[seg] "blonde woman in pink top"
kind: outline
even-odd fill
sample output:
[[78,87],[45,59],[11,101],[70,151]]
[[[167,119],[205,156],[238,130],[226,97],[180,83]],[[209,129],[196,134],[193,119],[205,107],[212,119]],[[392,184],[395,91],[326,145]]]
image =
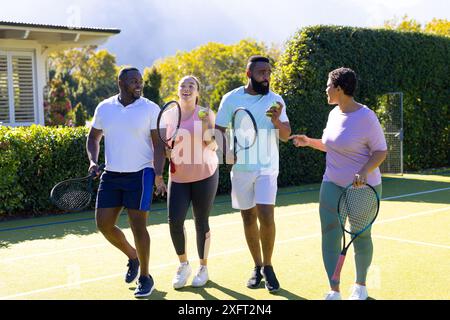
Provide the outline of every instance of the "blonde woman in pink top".
[[170,173],[168,187],[168,218],[171,236],[180,264],[173,279],[172,284],[175,289],[179,289],[186,285],[192,271],[186,252],[186,231],[184,224],[189,207],[192,203],[194,221],[196,229],[197,249],[200,260],[200,266],[192,281],[192,286],[199,287],[204,286],[209,279],[207,267],[207,261],[211,235],[208,221],[218,187],[218,159],[216,153],[217,145],[212,137],[215,124],[215,114],[210,110],[199,106],[200,82],[195,76],[186,76],[179,82],[178,93],[181,110],[181,122],[173,150],[168,155],[176,166],[176,172]]
[[[327,153],[326,158],[326,170],[324,175],[320,193],[320,214],[322,234],[322,254],[325,268],[328,275],[331,291],[326,295],[325,300],[341,300],[339,283],[333,282],[332,277],[341,249],[341,241],[342,235],[336,209],[339,197],[343,190],[352,183],[357,186],[368,183],[373,186],[381,198],[381,177],[379,166],[385,160],[387,153],[387,147],[383,131],[375,113],[367,107],[355,101],[353,96],[357,83],[355,71],[347,68],[340,68],[330,72],[326,90],[329,105],[338,105],[330,112],[326,128],[321,139],[313,139],[303,135],[295,135],[291,137],[296,147],[310,147]],[[349,299],[354,300],[364,300],[368,298],[366,282],[367,273],[371,263],[373,254],[373,247],[370,228],[355,240],[354,244],[356,271],[356,281]]]

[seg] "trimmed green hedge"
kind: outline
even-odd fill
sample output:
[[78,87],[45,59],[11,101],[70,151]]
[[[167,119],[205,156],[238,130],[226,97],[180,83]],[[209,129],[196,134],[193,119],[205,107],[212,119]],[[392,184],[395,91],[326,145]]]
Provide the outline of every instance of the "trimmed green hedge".
[[85,150],[87,128],[57,128],[37,126],[12,128],[1,126],[0,131],[0,148],[1,152],[0,159],[0,214],[22,213],[33,214],[55,210],[49,202],[49,193],[54,184],[65,179],[87,175],[87,169],[88,163]]
[[[0,126],[0,215],[37,215],[43,213],[55,213],[60,211],[50,203],[49,196],[51,188],[58,182],[75,177],[82,177],[87,175],[88,161],[85,148],[88,129],[84,127],[44,127],[34,125],[30,127],[16,127],[16,128]],[[224,193],[230,189],[229,166],[220,166],[221,182],[219,186],[219,192]],[[100,159],[104,159],[103,144],[102,140]],[[166,201],[160,197],[154,197],[154,202]],[[167,181],[168,169],[168,163],[166,163],[165,180]],[[95,205],[93,200],[91,208]]]
[[[404,170],[416,170],[449,165],[449,123],[450,73],[449,69],[450,53],[450,39],[443,37],[417,33],[347,27],[314,26],[305,28],[297,32],[286,45],[286,50],[278,62],[274,77],[274,90],[285,98],[293,132],[304,133],[312,137],[321,138],[328,114],[332,107],[327,104],[325,90],[329,71],[343,66],[353,68],[359,77],[359,87],[355,99],[377,111],[377,100],[387,92],[404,92]],[[324,154],[310,149],[299,149],[283,144],[280,149],[281,157],[279,182],[281,186],[320,181],[324,171]]]

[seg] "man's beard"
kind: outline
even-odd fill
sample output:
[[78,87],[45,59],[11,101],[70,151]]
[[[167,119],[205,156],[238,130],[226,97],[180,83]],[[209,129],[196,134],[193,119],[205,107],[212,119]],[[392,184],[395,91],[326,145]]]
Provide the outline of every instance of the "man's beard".
[[252,87],[255,92],[261,95],[265,95],[269,93],[270,88],[270,84],[269,84],[266,86],[262,83],[266,81],[260,82],[257,81],[252,77],[250,78]]

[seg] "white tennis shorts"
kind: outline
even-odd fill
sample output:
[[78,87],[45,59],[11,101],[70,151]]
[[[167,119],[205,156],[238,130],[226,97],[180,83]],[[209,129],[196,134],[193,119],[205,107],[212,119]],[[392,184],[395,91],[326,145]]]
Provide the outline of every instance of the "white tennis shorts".
[[230,175],[231,177],[232,190],[231,194],[232,200],[232,206],[234,209],[247,210],[256,206],[256,204],[269,205],[275,205],[276,201],[278,172],[267,174],[262,174],[259,171],[253,172],[231,171]]

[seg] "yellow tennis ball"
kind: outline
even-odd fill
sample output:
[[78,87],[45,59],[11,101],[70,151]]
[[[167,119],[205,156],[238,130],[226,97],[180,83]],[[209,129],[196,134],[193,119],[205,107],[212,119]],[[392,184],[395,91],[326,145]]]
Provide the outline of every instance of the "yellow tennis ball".
[[205,111],[201,110],[198,112],[198,117],[201,119],[205,118],[207,115],[207,113]]
[[277,102],[274,102],[271,107],[272,108],[276,108],[277,110],[281,107],[280,106]]

